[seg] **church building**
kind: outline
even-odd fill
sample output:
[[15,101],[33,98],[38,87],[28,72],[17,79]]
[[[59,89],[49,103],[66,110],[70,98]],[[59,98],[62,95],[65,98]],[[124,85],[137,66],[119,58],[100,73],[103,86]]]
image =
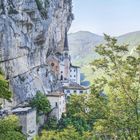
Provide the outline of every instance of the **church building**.
[[69,53],[69,48],[68,43],[67,32],[65,32],[64,49],[62,54],[62,58],[60,62],[60,81],[62,82],[63,86],[63,90],[66,95],[69,95],[75,93],[79,94],[84,93],[89,93],[89,88],[81,86],[80,83],[81,82],[80,79],[80,67],[72,65],[71,61],[71,57]]
[[80,84],[80,68],[81,67],[72,65],[71,58],[70,54],[69,53],[68,39],[67,34],[67,29],[65,32],[64,44],[62,52],[58,52],[55,54],[50,54],[50,55],[47,59],[47,63],[51,68],[51,69],[57,78],[57,80],[61,83],[63,91],[64,92],[66,96],[70,96],[68,95],[75,93],[77,94],[88,93],[90,92],[88,87],[85,87]]

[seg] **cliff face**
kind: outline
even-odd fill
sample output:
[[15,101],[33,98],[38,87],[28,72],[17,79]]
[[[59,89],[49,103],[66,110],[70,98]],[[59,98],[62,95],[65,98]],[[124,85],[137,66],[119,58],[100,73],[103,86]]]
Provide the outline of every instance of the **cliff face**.
[[50,92],[59,88],[59,84],[57,81],[57,79],[51,70],[51,69],[47,64],[46,60],[50,53],[62,52],[64,46],[65,32],[66,28],[68,30],[71,24],[73,17],[71,10],[72,5],[71,4],[71,0],[0,0],[0,65],[5,73],[6,78],[10,80],[10,85],[13,91],[14,95],[14,99],[18,102],[24,101],[28,98],[32,97],[39,90],[46,93]]

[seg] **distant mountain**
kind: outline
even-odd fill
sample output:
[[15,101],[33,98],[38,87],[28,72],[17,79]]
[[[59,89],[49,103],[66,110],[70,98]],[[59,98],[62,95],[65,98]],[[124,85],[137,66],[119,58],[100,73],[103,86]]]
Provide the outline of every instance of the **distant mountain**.
[[[78,60],[87,62],[87,60],[84,60],[88,58],[89,59],[93,60],[96,56],[96,54],[95,54],[93,49],[94,49],[96,45],[98,45],[103,42],[104,38],[101,36],[94,34],[90,32],[84,31],[80,31],[75,33],[69,34],[69,40],[70,52],[72,56],[72,61],[76,62],[76,63],[80,61]],[[82,63],[80,62],[79,64],[81,67]]]
[[72,59],[72,62],[76,65],[80,66],[81,68],[82,73],[84,73],[86,78],[87,79],[91,81],[93,79],[90,79],[90,78],[92,74],[92,70],[90,68],[89,63],[93,61],[94,59],[98,57],[94,50],[96,45],[98,45],[102,43],[103,43],[104,39],[103,36],[101,36],[94,34],[90,32],[84,31],[80,31],[78,32],[69,34],[68,38],[69,40],[70,51]]
[[[91,81],[93,78],[92,76],[93,74],[89,64],[91,62],[99,56],[95,53],[95,46],[99,45],[100,44],[104,43],[104,37],[87,31],[80,31],[78,32],[69,34],[68,36],[69,40],[70,51],[72,59],[72,61],[75,65],[79,65],[81,68],[82,73],[84,73],[87,79]],[[140,31],[136,31],[138,32],[133,32],[119,36],[120,37],[117,37],[119,45],[120,44],[130,44],[130,50],[131,50],[140,43]]]
[[125,43],[131,45],[129,46],[135,45],[133,46],[140,44],[140,31],[135,31],[137,32],[133,32],[122,35],[117,38],[120,43]]

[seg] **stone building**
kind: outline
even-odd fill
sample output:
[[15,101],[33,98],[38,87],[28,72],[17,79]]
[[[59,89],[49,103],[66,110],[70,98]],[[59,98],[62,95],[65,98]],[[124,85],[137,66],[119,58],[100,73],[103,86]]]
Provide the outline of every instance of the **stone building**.
[[18,116],[20,120],[20,123],[22,127],[22,131],[24,135],[25,134],[27,136],[27,140],[32,140],[37,134],[36,118],[36,110],[31,108],[32,107],[24,107],[26,108],[22,107],[19,107],[14,109],[13,108],[12,113]]
[[52,110],[50,115],[53,116],[55,116],[57,119],[58,120],[61,118],[62,114],[66,112],[66,107],[65,94],[63,93],[57,92],[55,93],[47,94],[47,97],[51,105],[51,108]]
[[66,97],[71,95],[72,94],[79,94],[88,93],[86,94],[90,93],[90,91],[89,87],[84,87],[79,84],[75,82],[70,82],[68,86],[64,86],[64,92],[66,96]]

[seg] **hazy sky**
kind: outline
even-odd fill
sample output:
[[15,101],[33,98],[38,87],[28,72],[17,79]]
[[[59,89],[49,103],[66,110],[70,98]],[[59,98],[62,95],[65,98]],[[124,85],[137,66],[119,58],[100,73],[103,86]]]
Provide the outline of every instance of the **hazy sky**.
[[120,35],[126,33],[140,30],[140,0],[73,0],[73,12],[75,16],[75,19],[72,24],[71,28],[69,32],[75,32],[81,30],[91,31],[91,32],[99,34],[106,33],[112,35]]

